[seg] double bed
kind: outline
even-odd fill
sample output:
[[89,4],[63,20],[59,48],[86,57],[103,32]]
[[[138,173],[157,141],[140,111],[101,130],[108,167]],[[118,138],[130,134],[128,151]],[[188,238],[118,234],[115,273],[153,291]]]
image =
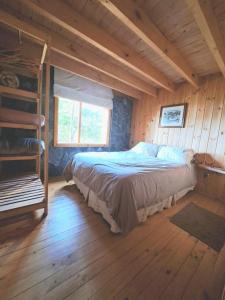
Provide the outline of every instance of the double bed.
[[73,159],[69,161],[64,171],[64,174],[67,181],[73,179],[76,185],[83,195],[89,206],[98,212],[102,214],[103,218],[110,224],[111,231],[115,233],[121,232],[126,233],[130,231],[138,224],[145,221],[148,216],[169,207],[185,195],[189,191],[194,189],[196,183],[195,172],[192,162],[193,154],[192,150],[185,150],[172,147],[149,144],[141,142],[129,151],[117,152],[95,152],[81,153],[74,155]]

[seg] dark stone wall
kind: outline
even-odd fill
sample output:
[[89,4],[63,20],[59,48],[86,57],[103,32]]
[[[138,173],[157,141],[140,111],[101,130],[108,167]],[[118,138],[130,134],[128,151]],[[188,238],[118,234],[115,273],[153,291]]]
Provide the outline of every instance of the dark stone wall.
[[49,176],[60,176],[66,164],[71,157],[75,154],[80,152],[95,151],[101,152],[102,151],[120,151],[125,150],[129,148],[130,132],[131,125],[132,107],[132,101],[129,97],[122,95],[114,94],[112,115],[111,122],[110,142],[108,147],[83,147],[69,148],[55,147],[53,146],[54,126],[54,99],[53,95],[54,73],[54,68],[51,68],[51,81],[50,104],[49,127]]
[[[54,76],[54,69],[52,66],[51,71],[51,78],[49,112],[49,176],[60,176],[67,162],[75,153],[91,151],[120,151],[128,149],[129,145],[132,110],[132,100],[127,96],[119,94],[114,94],[112,115],[111,120],[110,142],[108,147],[85,147],[67,148],[55,147],[53,146],[54,126],[54,96],[53,92]],[[5,173],[13,173],[18,170],[30,171],[34,169],[34,163],[26,161],[27,162],[9,162],[3,163],[3,169]],[[2,105],[6,107],[35,113],[35,104],[22,101],[17,101],[9,99],[2,99]],[[29,130],[3,129],[0,138],[27,137],[34,137],[34,134]],[[20,82],[20,88],[31,91],[37,91],[37,81],[23,76],[19,76]],[[43,76],[43,99],[44,101],[45,89],[45,76]],[[44,106],[44,102],[42,106]]]
[[[9,162],[2,162],[0,165],[0,175],[8,176],[14,174],[24,172],[29,172],[35,170],[35,161],[11,161]],[[23,101],[16,99],[9,98],[2,96],[0,106],[8,108],[32,113],[36,113],[36,104],[31,102]],[[20,137],[35,137],[35,132],[31,130],[18,129],[6,128],[2,128],[0,131],[0,139],[6,139],[13,140]],[[37,92],[37,79],[31,78],[17,74],[20,83],[19,88],[25,90],[30,91]]]

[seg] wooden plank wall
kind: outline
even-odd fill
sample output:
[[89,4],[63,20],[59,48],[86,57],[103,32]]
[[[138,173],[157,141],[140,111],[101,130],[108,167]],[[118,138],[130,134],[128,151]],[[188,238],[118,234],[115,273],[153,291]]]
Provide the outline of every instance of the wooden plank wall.
[[[163,144],[187,148],[192,148],[195,152],[200,153],[202,158],[212,162],[214,166],[225,167],[225,79],[221,76],[212,75],[204,79],[199,89],[195,89],[188,83],[182,84],[178,87],[175,93],[169,93],[161,90],[157,98],[146,96],[141,100],[135,101],[134,105],[132,125],[131,146],[140,141],[145,141],[159,144]],[[205,195],[225,202],[225,176],[198,169],[198,183],[196,189],[201,193]],[[162,105],[166,105],[180,103],[184,103],[188,103],[188,108],[185,128],[175,128],[167,129],[158,127],[159,122],[160,108]]]
[[[194,88],[188,83],[181,84],[177,89],[175,93],[169,93],[165,91],[160,91],[156,99],[146,95],[142,100],[137,100],[134,104],[132,130],[131,146],[143,140],[155,143],[187,148],[191,148],[198,153],[206,153],[213,157],[215,166],[225,167],[225,80],[222,76],[216,75],[205,77],[199,89]],[[185,128],[175,128],[167,129],[158,127],[159,121],[160,107],[164,105],[180,103],[184,103],[188,103],[188,109]]]

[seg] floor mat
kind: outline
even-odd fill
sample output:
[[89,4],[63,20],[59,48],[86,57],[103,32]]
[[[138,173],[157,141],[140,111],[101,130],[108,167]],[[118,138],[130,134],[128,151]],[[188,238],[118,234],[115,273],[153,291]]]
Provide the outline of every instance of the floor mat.
[[223,246],[225,242],[225,218],[218,215],[196,205],[194,203],[190,203],[170,219],[171,222],[184,230],[200,240],[216,251],[220,251]]

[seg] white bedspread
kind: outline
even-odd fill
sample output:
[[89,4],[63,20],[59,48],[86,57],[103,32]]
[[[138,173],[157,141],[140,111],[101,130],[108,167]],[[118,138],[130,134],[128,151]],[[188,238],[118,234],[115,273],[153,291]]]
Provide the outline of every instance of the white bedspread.
[[110,214],[124,233],[129,231],[138,224],[137,210],[156,204],[184,189],[195,186],[196,182],[193,166],[186,164],[180,164],[146,155],[141,155],[131,151],[123,152],[98,152],[82,153],[76,154],[72,160],[68,164],[65,170],[65,175],[67,180],[75,176],[81,182],[90,188],[97,196],[101,200],[105,202]]

